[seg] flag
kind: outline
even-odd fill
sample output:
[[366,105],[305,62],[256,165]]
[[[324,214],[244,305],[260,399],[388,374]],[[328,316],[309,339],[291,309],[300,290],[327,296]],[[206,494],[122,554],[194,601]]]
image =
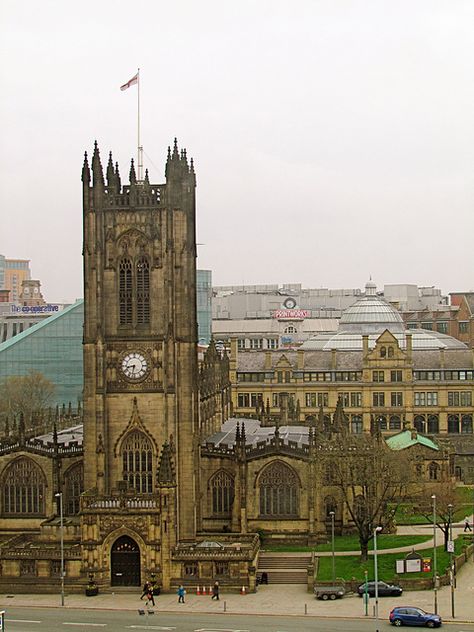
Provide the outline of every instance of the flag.
[[123,91],[134,85],[138,83],[139,75],[138,71],[127,83],[123,84],[120,88],[121,91]]

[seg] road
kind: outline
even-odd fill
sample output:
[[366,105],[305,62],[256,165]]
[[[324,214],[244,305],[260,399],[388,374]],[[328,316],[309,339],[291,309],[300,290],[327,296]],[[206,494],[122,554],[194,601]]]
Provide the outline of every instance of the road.
[[[5,632],[70,632],[74,630],[114,632],[152,631],[187,632],[362,632],[376,632],[375,621],[371,619],[358,619],[354,620],[295,616],[289,617],[282,616],[242,615],[227,615],[188,613],[161,613],[156,610],[154,615],[141,615],[137,612],[124,611],[84,610],[52,608],[36,608],[32,607],[10,608],[6,610]],[[450,623],[443,626],[450,632],[474,632],[474,624],[464,624]],[[381,621],[378,628],[381,632],[394,629],[385,621]]]

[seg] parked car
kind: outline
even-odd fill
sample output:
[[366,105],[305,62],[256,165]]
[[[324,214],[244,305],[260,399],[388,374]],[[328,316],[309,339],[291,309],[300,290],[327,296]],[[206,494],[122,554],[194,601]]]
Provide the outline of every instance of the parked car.
[[396,607],[389,613],[389,620],[392,625],[399,627],[403,625],[420,626],[424,626],[431,628],[440,627],[442,624],[442,620],[440,616],[432,613],[428,613],[417,607]]
[[[383,581],[379,580],[378,583],[378,596],[400,596],[404,590],[400,586],[389,584]],[[368,581],[367,584],[367,591],[370,597],[375,596],[375,581]],[[358,587],[358,594],[362,597],[366,591],[365,583]]]

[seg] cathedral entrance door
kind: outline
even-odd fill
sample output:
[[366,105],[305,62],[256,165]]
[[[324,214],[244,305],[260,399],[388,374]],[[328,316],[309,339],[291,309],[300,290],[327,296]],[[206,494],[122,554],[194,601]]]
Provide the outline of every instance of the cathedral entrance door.
[[133,539],[128,536],[121,536],[114,542],[111,552],[111,586],[140,586],[140,550],[138,545]]

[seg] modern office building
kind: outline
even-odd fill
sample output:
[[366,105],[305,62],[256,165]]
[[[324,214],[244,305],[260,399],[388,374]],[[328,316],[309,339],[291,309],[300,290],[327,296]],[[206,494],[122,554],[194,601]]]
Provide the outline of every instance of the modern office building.
[[198,270],[196,272],[196,281],[198,333],[198,342],[205,345],[209,344],[212,333],[212,272],[209,270]]
[[2,255],[0,255],[0,289],[6,289],[10,290],[10,300],[14,302],[18,302],[21,292],[22,282],[31,278],[30,265],[29,267],[30,261],[22,259],[9,259]]
[[54,384],[56,390],[55,397],[56,403],[61,405],[71,403],[76,406],[78,400],[82,399],[83,383],[83,359],[82,344],[84,313],[83,299],[51,315],[0,344],[0,380],[17,375],[24,375],[32,371],[38,371]]

